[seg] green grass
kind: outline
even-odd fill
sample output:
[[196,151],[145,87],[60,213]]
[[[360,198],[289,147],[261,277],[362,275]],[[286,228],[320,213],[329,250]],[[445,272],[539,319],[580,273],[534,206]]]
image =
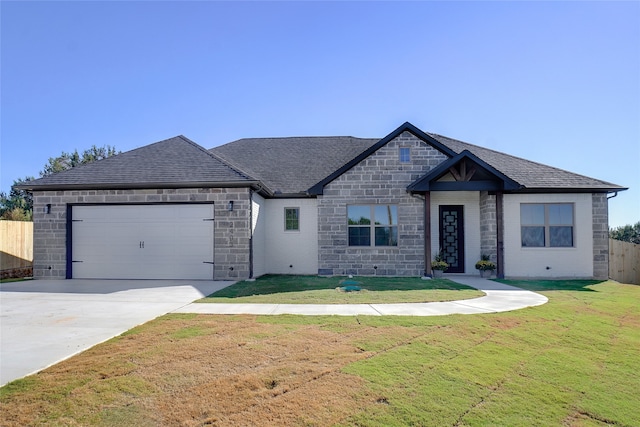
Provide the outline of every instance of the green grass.
[[536,292],[541,291],[550,291],[554,290],[567,291],[579,291],[592,292],[596,291],[591,286],[603,282],[600,280],[533,280],[529,281],[523,280],[496,280],[499,282],[518,287]]
[[11,283],[16,282],[29,281],[34,279],[32,277],[28,277],[26,278],[14,278],[0,279],[0,283]]
[[[344,367],[345,371],[366,379],[383,404],[376,405],[373,410],[356,414],[342,425],[385,426],[429,425],[470,426],[540,426],[569,425],[592,426],[639,426],[638,394],[640,387],[640,287],[609,282],[594,284],[582,281],[563,282],[509,282],[514,285],[541,291],[551,299],[543,306],[513,312],[488,315],[456,316],[410,321],[416,335],[409,341],[388,346],[369,359]],[[387,318],[383,327],[403,324],[408,320]],[[360,346],[378,348],[378,342],[368,343],[365,338]]]
[[[278,275],[265,275],[253,281],[241,281],[198,301],[205,303],[267,303],[290,304],[340,304],[425,302],[458,300],[481,297],[483,293],[467,286],[444,279],[423,280],[418,278],[357,277],[350,279],[343,277],[333,277]],[[345,282],[357,282],[362,291],[346,292],[337,289],[345,286]]]

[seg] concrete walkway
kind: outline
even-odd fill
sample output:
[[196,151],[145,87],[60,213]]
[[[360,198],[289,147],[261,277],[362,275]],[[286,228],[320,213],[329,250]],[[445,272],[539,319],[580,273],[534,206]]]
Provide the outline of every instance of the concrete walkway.
[[504,312],[545,304],[548,300],[545,296],[529,291],[474,276],[451,275],[446,277],[453,281],[470,286],[484,292],[485,296],[473,299],[444,302],[383,304],[255,304],[231,303],[192,303],[173,311],[173,313],[224,314],[247,314],[270,315],[290,314],[299,315],[342,315],[346,316],[363,315],[381,316],[388,315],[411,316],[433,316],[455,314],[474,314]]

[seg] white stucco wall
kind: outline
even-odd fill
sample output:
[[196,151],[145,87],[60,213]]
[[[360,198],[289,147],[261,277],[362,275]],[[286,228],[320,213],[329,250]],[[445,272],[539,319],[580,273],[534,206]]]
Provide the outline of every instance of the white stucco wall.
[[[265,272],[275,274],[308,274],[315,275],[318,271],[318,218],[317,199],[264,199],[265,221]],[[300,231],[285,231],[284,214],[285,208],[300,208]]]
[[252,219],[252,237],[253,259],[253,277],[257,277],[266,274],[265,244],[266,238],[266,228],[265,217],[266,219],[265,199],[259,195],[254,193],[252,196]]
[[[592,194],[505,194],[504,199],[504,255],[505,261],[504,270],[506,278],[513,277],[534,278],[538,277],[555,278],[588,278],[593,276],[593,247]],[[574,248],[534,248],[521,246],[520,217],[520,203],[574,203]]]
[[431,192],[431,250],[434,257],[439,251],[439,205],[463,205],[465,248],[465,274],[472,274],[476,273],[475,264],[480,258],[481,254],[481,246],[480,225],[479,192],[457,191],[453,192]]

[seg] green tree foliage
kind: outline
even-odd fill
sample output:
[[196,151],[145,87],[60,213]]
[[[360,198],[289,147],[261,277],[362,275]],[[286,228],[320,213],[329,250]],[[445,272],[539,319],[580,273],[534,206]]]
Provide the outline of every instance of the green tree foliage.
[[[76,149],[73,153],[62,152],[60,156],[53,158],[49,158],[48,162],[40,173],[41,178],[85,164],[104,159],[119,153],[116,148],[109,145],[101,147],[93,146],[80,154]],[[28,181],[35,179],[34,177],[26,177],[23,179],[14,180],[10,193],[0,192],[0,218],[8,220],[31,221],[33,216],[33,198],[31,193],[25,190],[16,190],[15,186]]]
[[84,151],[82,154],[78,153],[77,148],[73,153],[62,152],[60,156],[53,158],[49,158],[48,163],[44,167],[43,171],[40,172],[40,176],[43,177],[79,166],[85,164],[104,159],[117,154],[116,148],[109,145],[101,147],[96,147],[94,144],[92,147]]
[[633,243],[640,244],[640,221],[632,225],[627,225],[613,229],[611,229],[609,234],[612,239]]
[[[4,192],[0,192],[0,218],[8,220],[21,221],[32,221],[33,199],[32,194],[24,190],[18,190],[13,187],[8,194]],[[13,180],[13,186],[35,179],[34,177],[26,177],[23,179]]]

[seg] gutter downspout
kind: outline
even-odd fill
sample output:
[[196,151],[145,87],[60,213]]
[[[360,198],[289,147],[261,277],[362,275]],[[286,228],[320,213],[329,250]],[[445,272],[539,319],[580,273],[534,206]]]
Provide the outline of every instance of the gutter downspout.
[[503,206],[504,201],[503,192],[499,190],[496,194],[496,223],[497,231],[496,229],[497,245],[497,278],[504,279],[505,276],[504,269],[504,204]]

